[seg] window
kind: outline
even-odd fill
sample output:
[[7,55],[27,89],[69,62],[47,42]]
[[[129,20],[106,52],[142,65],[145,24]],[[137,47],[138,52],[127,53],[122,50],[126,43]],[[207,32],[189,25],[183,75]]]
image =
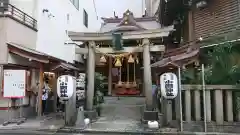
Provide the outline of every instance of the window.
[[83,12],[83,21],[84,25],[88,28],[88,15],[86,11],[84,9]]
[[79,0],[70,0],[71,3],[75,6],[78,11],[79,9]]

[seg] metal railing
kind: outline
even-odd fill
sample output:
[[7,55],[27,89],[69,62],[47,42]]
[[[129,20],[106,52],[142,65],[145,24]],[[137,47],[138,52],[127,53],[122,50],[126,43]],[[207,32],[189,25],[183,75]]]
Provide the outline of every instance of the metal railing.
[[10,4],[8,4],[7,7],[4,7],[3,14],[0,14],[1,18],[2,17],[4,16],[9,17],[20,23],[21,23],[26,26],[36,31],[37,31],[37,20],[32,17],[16,7]]

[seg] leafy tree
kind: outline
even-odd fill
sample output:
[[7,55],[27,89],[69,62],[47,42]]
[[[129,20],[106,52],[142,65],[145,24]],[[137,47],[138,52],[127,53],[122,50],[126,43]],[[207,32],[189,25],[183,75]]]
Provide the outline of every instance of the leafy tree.
[[[205,71],[204,76],[205,74],[205,80],[206,84],[219,85],[235,85],[239,88],[240,76],[240,45],[236,43],[226,43],[224,44],[218,45],[211,48],[206,51],[206,59],[204,59],[204,62],[206,62]],[[197,72],[197,70],[192,68],[193,69],[188,69],[184,71],[182,77],[183,83],[196,84],[201,84],[201,72]],[[235,97],[236,95],[235,99],[236,109],[240,109],[240,93],[236,91]]]
[[234,85],[238,84],[238,83],[240,79],[240,60],[238,59],[240,56],[240,49],[239,45],[235,45],[231,43],[225,43],[227,44],[217,45],[219,46],[214,46],[212,50],[208,51],[207,57],[208,55],[206,71],[205,76],[207,85],[208,84],[225,84]]
[[[204,60],[202,60],[206,63],[205,70],[205,78],[206,84],[214,84],[218,85],[221,84],[232,85],[236,85],[239,83],[240,77],[240,59],[238,59],[240,56],[240,46],[235,44],[230,43],[226,43],[221,45],[215,46],[207,50],[206,56]],[[184,71],[183,72],[182,79],[184,83],[197,84],[201,83],[201,72],[195,69],[196,68],[191,68]]]

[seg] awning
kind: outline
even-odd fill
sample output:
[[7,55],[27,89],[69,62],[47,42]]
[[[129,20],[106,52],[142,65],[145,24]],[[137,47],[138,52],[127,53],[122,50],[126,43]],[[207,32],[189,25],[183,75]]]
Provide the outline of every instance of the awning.
[[9,51],[9,52],[17,55],[30,60],[39,62],[44,63],[51,63],[51,64],[55,63],[56,65],[50,70],[62,70],[60,69],[67,70],[72,70],[79,71],[80,69],[68,63],[63,60],[59,59],[44,53],[37,51],[33,49],[28,48],[22,45],[10,42],[11,43],[7,43]]
[[74,70],[78,71],[81,70],[76,67],[70,64],[61,62],[60,63],[53,67],[51,70],[62,70],[60,69],[67,70]]
[[175,65],[176,67],[181,66],[185,64],[189,64],[189,61],[191,61],[191,59],[196,59],[196,58],[199,54],[199,47],[198,47],[195,45],[187,45],[171,50],[165,53],[163,59],[159,61],[152,64],[151,63],[151,67],[165,67],[169,65]]
[[179,63],[179,61],[194,57],[194,56],[198,55],[199,51],[197,50],[193,51],[189,53],[186,53],[174,56],[168,57],[170,58],[165,58],[159,61],[152,64],[151,63],[151,67],[161,67],[165,65],[167,64],[165,63]]
[[43,63],[49,63],[48,55],[44,53],[40,52],[37,51],[26,47],[22,45],[10,42],[8,44],[7,42],[9,52],[20,56],[27,59],[31,59],[31,60]]

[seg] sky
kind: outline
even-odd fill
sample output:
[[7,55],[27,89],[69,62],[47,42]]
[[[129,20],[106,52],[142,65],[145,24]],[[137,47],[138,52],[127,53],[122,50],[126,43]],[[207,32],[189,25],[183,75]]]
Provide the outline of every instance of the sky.
[[108,18],[113,17],[114,13],[113,13],[115,9],[115,11],[117,16],[122,17],[123,13],[128,9],[133,13],[135,17],[141,17],[143,13],[144,5],[144,0],[95,0],[96,7],[97,13],[99,18],[103,17],[107,17]]

